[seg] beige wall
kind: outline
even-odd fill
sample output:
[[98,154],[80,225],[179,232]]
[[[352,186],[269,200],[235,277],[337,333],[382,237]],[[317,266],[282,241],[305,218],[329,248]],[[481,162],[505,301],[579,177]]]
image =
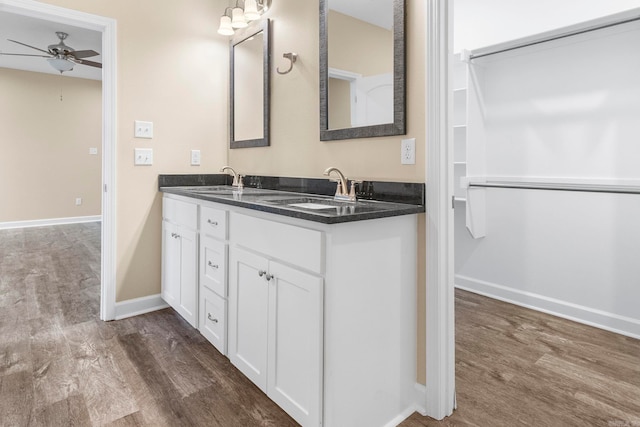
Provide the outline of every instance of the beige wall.
[[[320,142],[319,137],[319,10],[317,2],[289,0],[275,0],[267,16],[273,19],[272,48],[274,67],[288,65],[281,55],[286,52],[295,52],[300,55],[291,73],[284,75],[273,74],[271,113],[272,139],[270,147],[229,150],[229,163],[241,173],[252,174],[274,174],[290,176],[322,177],[323,170],[330,165],[339,167],[348,177],[398,181],[424,182],[425,171],[424,166],[424,31],[423,27],[424,7],[421,2],[407,2],[408,35],[407,50],[407,136],[386,137],[329,142]],[[417,165],[400,165],[400,140],[407,137],[416,137]]]
[[[101,81],[90,80],[0,68],[0,201],[0,222],[21,221],[101,215]],[[89,155],[90,147],[98,148],[98,155]],[[76,207],[75,198],[82,198],[82,204]]]
[[[163,173],[215,173],[226,161],[242,174],[322,177],[322,171],[329,165],[338,167],[350,177],[382,180],[424,182],[425,171],[424,162],[424,7],[422,2],[407,2],[408,33],[407,50],[407,137],[416,137],[417,165],[400,165],[400,136],[330,142],[319,142],[319,9],[316,1],[276,0],[266,16],[272,19],[272,58],[271,147],[227,150],[228,60],[228,39],[216,34],[217,24],[227,2],[220,0],[190,0],[178,2],[93,0],[46,0],[49,3],[117,19],[118,43],[118,129],[117,166],[117,301],[154,294],[160,292],[161,197],[157,191],[157,175]],[[133,139],[133,123],[135,119],[155,121],[154,139],[149,141]],[[133,147],[150,147],[154,149],[154,165],[150,167],[133,167]],[[289,65],[281,55],[286,52],[295,52],[300,55],[291,73],[282,76],[274,72],[276,67]],[[189,149],[201,149],[202,167],[189,166]],[[419,287],[424,291],[424,251],[421,256]],[[423,299],[417,303],[424,318]],[[424,347],[423,334],[419,338],[418,347]],[[421,233],[420,251],[425,248]]]

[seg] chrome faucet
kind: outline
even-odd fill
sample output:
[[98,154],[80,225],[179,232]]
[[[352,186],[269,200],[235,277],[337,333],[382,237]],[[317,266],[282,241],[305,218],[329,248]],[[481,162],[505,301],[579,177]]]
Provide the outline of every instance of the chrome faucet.
[[[361,182],[353,180],[351,183],[351,191],[349,191],[348,184],[348,180],[341,171],[337,168],[333,167],[329,167],[324,171],[324,175],[329,176],[331,172],[336,172],[339,176],[339,178],[334,180],[337,182],[337,186],[335,195],[334,199],[339,200],[356,201],[355,184]],[[333,181],[334,179],[329,178]]]
[[224,171],[228,170],[232,173],[233,179],[232,186],[242,190],[243,186],[243,183],[242,176],[235,171],[232,167],[228,166],[225,166],[220,169],[220,172],[224,172]]

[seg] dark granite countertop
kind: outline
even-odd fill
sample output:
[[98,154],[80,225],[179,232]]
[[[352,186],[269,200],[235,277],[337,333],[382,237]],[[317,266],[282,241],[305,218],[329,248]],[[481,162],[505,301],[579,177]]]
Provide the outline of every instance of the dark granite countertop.
[[424,202],[424,184],[379,182],[365,182],[360,189],[357,202],[336,201],[331,194],[335,191],[335,184],[326,180],[299,178],[256,177],[245,177],[245,184],[250,183],[241,191],[235,191],[229,184],[228,175],[159,175],[159,190],[167,193],[225,204],[327,224],[331,224],[421,213],[425,211]]

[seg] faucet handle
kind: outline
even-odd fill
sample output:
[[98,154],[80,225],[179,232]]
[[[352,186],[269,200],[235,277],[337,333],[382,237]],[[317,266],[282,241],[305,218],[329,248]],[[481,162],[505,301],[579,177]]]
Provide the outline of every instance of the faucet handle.
[[361,180],[351,180],[350,192],[349,193],[349,198],[351,201],[355,201],[356,199],[356,188],[355,190],[356,184],[362,184],[363,181]]

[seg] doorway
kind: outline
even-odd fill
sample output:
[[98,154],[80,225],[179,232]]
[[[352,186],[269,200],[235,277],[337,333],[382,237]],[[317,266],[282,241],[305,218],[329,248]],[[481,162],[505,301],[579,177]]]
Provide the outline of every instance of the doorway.
[[115,20],[46,4],[34,2],[23,2],[15,0],[0,0],[0,12],[34,18],[101,32],[102,40],[103,73],[102,78],[102,182],[101,213],[102,219],[101,242],[101,267],[100,320],[113,320],[115,316],[115,185],[116,109],[115,102],[116,96],[115,83],[116,77],[115,66],[116,52],[116,24]]

